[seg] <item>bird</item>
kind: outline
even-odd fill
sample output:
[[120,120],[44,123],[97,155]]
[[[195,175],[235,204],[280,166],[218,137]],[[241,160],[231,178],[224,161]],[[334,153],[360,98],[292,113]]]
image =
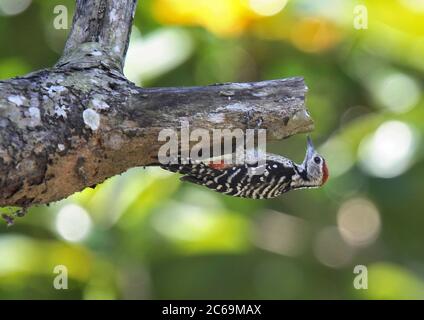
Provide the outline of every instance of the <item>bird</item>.
[[180,180],[204,186],[220,193],[235,197],[255,199],[269,199],[277,197],[289,191],[298,189],[311,188],[317,188],[323,186],[329,178],[329,171],[325,159],[315,149],[310,137],[308,135],[307,140],[306,154],[302,164],[297,164],[291,160],[280,155],[269,153],[262,154],[264,161],[259,161],[261,154],[257,149],[253,149],[246,151],[245,156],[246,161],[243,163],[236,162],[236,164],[228,163],[222,159],[198,160],[185,159],[185,161],[176,161],[177,163],[172,162],[159,165],[164,169],[173,172],[179,173],[183,175]]

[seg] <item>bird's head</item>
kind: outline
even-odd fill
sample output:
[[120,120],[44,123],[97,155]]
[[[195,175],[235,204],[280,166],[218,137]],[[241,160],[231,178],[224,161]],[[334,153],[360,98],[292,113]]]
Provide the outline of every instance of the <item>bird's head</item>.
[[307,142],[307,146],[306,155],[304,160],[302,164],[303,167],[306,172],[307,178],[307,185],[310,187],[318,187],[324,185],[327,180],[329,176],[329,171],[325,159],[319,154],[318,154],[313,145],[311,138],[308,135]]

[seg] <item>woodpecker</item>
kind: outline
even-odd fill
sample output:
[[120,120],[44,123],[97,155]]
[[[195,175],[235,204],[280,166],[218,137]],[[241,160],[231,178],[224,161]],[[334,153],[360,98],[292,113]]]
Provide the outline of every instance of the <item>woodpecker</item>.
[[257,149],[247,154],[245,163],[236,165],[232,164],[226,164],[223,160],[217,163],[216,160],[212,161],[191,161],[190,159],[176,164],[165,164],[160,166],[164,169],[182,174],[181,180],[205,186],[216,191],[230,196],[257,199],[267,199],[274,198],[288,191],[305,188],[316,188],[322,186],[327,180],[329,176],[329,172],[324,158],[316,152],[311,139],[308,136],[306,155],[302,163],[298,164],[287,158],[276,154],[266,153],[264,158],[265,160],[263,164],[248,159],[258,158]]

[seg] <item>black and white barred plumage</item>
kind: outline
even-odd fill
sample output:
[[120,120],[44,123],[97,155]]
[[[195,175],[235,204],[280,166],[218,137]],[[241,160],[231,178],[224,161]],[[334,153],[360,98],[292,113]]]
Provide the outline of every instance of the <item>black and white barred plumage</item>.
[[245,163],[237,165],[226,164],[222,161],[217,163],[214,161],[193,161],[189,159],[182,163],[161,165],[161,167],[167,170],[183,174],[182,181],[186,181],[205,186],[218,192],[232,196],[256,199],[267,199],[276,197],[284,193],[294,189],[319,187],[325,183],[328,177],[328,170],[325,161],[314,149],[311,140],[308,138],[308,146],[305,160],[299,165],[284,157],[277,155],[267,153],[263,164],[257,162],[246,161]]

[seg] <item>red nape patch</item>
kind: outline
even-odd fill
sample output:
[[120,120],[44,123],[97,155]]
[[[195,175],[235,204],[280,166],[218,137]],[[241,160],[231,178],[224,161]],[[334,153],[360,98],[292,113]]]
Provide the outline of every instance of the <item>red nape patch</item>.
[[221,170],[226,168],[226,163],[225,165],[224,160],[219,161],[221,162],[216,163],[212,162],[208,164],[209,167],[216,170]]
[[321,185],[324,185],[328,179],[329,177],[329,171],[325,161],[323,163],[323,176]]

